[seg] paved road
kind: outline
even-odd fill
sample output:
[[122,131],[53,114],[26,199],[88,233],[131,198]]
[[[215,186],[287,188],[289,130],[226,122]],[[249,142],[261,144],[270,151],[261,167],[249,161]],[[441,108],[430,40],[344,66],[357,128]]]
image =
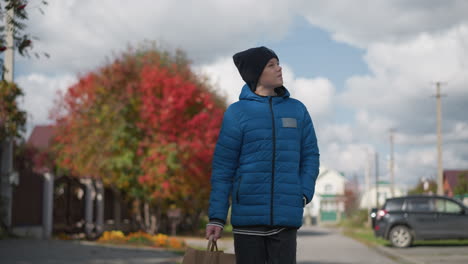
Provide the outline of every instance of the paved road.
[[[391,264],[398,263],[370,248],[342,235],[336,230],[317,227],[302,227],[298,233],[297,264],[347,264],[351,263],[368,264]],[[233,243],[232,239],[222,238],[218,244],[219,247],[224,249],[224,251],[230,253],[234,252]],[[206,241],[193,239],[186,242],[190,245],[195,245],[199,247],[206,247]]]
[[97,245],[94,243],[85,243],[73,241],[66,241],[52,240],[46,241],[40,240],[18,239],[11,239],[7,240],[0,240],[0,264],[83,264],[87,263],[92,264],[154,264],[173,264],[179,256],[167,251],[147,249],[112,247]]
[[[297,256],[298,264],[323,264],[374,263],[383,264],[406,263],[446,263],[455,264],[468,263],[468,246],[417,246],[406,249],[396,249],[388,247],[380,247],[378,251],[369,248],[349,238],[342,236],[337,230],[314,227],[302,227],[298,233],[298,247]],[[51,240],[47,241],[23,239],[11,239],[7,240],[0,240],[0,264],[76,264],[80,263],[101,264],[120,264],[147,263],[172,264],[181,260],[180,255],[161,250],[149,249],[127,248],[97,245],[95,243]],[[228,252],[234,252],[232,239],[224,238],[219,243],[219,247]],[[206,239],[191,239],[186,242],[202,248],[206,247]]]
[[[171,264],[181,261],[181,257],[173,253],[161,250],[130,248],[98,245],[94,243],[84,242],[51,240],[47,241],[23,239],[12,239],[8,240],[0,240],[0,264],[76,264],[80,263],[101,264],[130,264],[137,263],[141,264],[150,263]],[[329,264],[368,263],[391,264],[396,262],[353,240],[340,235],[337,231],[315,227],[302,227],[298,233],[298,264]],[[234,252],[232,239],[224,238],[217,244],[227,252]],[[186,243],[203,248],[207,245],[205,239],[189,239]]]
[[370,248],[354,240],[341,235],[337,230],[314,227],[302,227],[298,233],[298,241],[297,260],[298,264],[346,264],[350,263],[371,264],[391,264],[398,263]]

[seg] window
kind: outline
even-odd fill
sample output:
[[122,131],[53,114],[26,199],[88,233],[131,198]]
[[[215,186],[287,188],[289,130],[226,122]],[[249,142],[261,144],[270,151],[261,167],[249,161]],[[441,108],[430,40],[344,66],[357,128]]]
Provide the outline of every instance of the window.
[[413,212],[430,212],[434,211],[434,207],[431,201],[431,199],[427,199],[423,198],[418,199],[416,198],[417,199],[412,199],[408,200],[408,204],[407,205],[408,211]]
[[460,213],[462,210],[460,206],[456,203],[452,201],[443,199],[436,199],[435,201],[435,205],[437,212],[450,213]]
[[397,199],[395,200],[387,200],[387,202],[384,207],[385,210],[390,211],[398,211],[402,209],[402,207],[404,200],[402,199]]
[[445,200],[441,199],[436,199],[435,202],[435,207],[437,212],[445,212],[445,207],[446,205]]
[[452,201],[446,200],[446,206],[445,211],[448,213],[460,213],[462,210],[460,206],[454,202]]
[[325,187],[325,193],[328,194],[332,193],[333,189],[333,186],[330,184],[326,184]]

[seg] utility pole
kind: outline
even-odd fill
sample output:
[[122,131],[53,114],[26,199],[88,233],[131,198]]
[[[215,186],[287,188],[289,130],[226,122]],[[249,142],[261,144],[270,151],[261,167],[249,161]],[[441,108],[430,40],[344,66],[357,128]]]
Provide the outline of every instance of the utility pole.
[[4,57],[5,79],[8,82],[13,82],[14,78],[14,28],[12,21],[14,17],[14,8],[12,8],[7,11],[5,18],[6,39],[5,37],[6,48]]
[[442,124],[441,125],[442,120],[441,97],[445,95],[440,94],[441,85],[446,83],[439,82],[435,82],[436,86],[436,93],[435,98],[436,96],[437,116],[437,148],[438,158],[437,189],[437,193],[438,195],[442,195],[444,194],[443,187],[443,171],[442,150],[442,134],[441,130]]
[[370,215],[371,209],[371,202],[370,183],[370,173],[371,175],[370,168],[370,154],[368,150],[366,148],[366,152],[365,167],[364,169],[365,173],[365,192],[363,193],[367,193],[367,199],[366,204],[367,202],[368,221],[368,226],[371,226],[371,219]]
[[[8,228],[11,228],[12,218],[12,204],[13,192],[12,188],[13,164],[13,138],[7,138],[2,142],[0,142],[0,158],[1,156],[0,165],[0,213],[1,217],[0,221]],[[12,8],[7,11],[5,16],[6,34],[5,38],[6,48],[4,58],[4,79],[8,82],[13,82],[14,62],[14,39],[13,35],[14,33],[12,21],[14,17],[14,9]]]
[[396,129],[392,128],[390,130],[390,168],[391,186],[391,196],[394,197],[395,197],[394,183],[394,134],[395,130]]
[[379,208],[379,174],[378,157],[378,153],[376,150],[375,155],[375,174],[376,192],[376,208]]

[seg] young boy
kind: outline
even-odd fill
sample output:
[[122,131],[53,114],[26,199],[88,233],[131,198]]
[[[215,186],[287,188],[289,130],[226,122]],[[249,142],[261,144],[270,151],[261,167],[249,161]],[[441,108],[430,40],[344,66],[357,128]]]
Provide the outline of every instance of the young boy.
[[302,225],[303,207],[312,200],[319,168],[319,153],[316,136],[311,118],[305,106],[299,101],[290,97],[288,90],[283,86],[282,71],[277,55],[271,50],[265,47],[258,47],[239,52],[233,56],[234,62],[246,84],[242,88],[239,101],[229,106],[224,115],[223,122],[214,154],[212,170],[209,216],[210,221],[206,228],[206,238],[219,239],[227,216],[230,200],[232,204],[231,221],[233,227],[236,261],[241,264],[278,263],[283,264],[296,263],[296,249],[297,229]]

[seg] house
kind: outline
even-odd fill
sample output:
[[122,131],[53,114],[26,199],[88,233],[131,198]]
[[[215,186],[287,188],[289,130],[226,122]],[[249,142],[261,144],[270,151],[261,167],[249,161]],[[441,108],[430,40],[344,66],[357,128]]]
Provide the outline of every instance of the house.
[[[395,186],[394,191],[394,196],[392,196],[391,185],[388,181],[379,181],[378,184],[370,187],[369,190],[364,191],[361,197],[360,204],[361,209],[373,208],[377,208],[382,206],[387,198],[397,197],[406,195],[406,191],[400,186]],[[377,202],[378,199],[378,204]]]
[[[15,158],[15,166],[18,171],[19,179],[18,184],[14,189],[12,203],[12,232],[18,235],[33,237],[46,237],[45,233],[49,232],[44,230],[51,227],[45,223],[50,223],[52,215],[51,208],[52,191],[53,185],[50,184],[50,173],[39,174],[34,170],[33,159],[30,152],[26,151]],[[39,126],[34,128],[28,140],[26,145],[34,148],[38,150],[44,150],[48,148],[50,141],[53,136],[53,128],[50,126]]]
[[305,224],[312,224],[335,223],[339,221],[344,216],[345,206],[345,186],[348,180],[343,175],[343,174],[335,170],[324,167],[320,167],[319,174],[316,181],[315,192],[312,202],[305,207],[304,214],[304,218]]
[[[443,188],[444,194],[450,197],[458,198],[458,199],[462,200],[464,204],[468,206],[468,170],[444,170],[443,175]],[[457,194],[457,192],[456,188],[458,187],[460,188],[463,183],[466,187],[464,188],[465,192],[464,194]],[[463,179],[464,178],[465,183],[459,181]]]
[[[19,173],[19,184],[14,190],[13,195],[12,218],[12,232],[18,235],[41,238],[50,238],[53,233],[84,233],[91,237],[100,234],[103,230],[118,229],[124,230],[130,228],[130,220],[129,206],[122,197],[124,195],[114,188],[104,187],[101,181],[87,177],[75,177],[65,174],[55,175],[54,168],[43,167],[39,168],[32,162],[37,154],[19,156],[17,162]],[[53,126],[35,126],[27,142],[27,146],[36,153],[47,150],[50,146],[53,135]]]

